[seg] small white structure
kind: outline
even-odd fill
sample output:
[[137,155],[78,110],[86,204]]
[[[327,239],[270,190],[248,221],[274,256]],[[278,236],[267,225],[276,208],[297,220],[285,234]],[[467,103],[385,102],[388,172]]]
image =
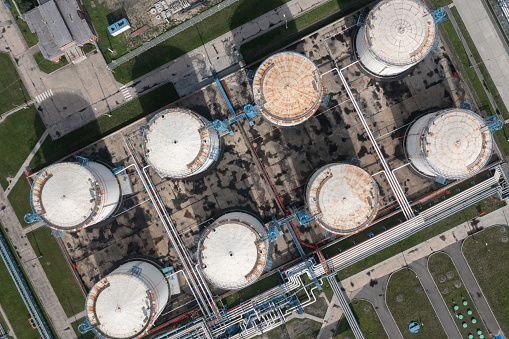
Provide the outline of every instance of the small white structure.
[[341,235],[345,235],[358,232],[366,228],[375,217],[378,210],[378,197],[379,193],[378,186],[369,173],[357,166],[348,164],[335,163],[324,166],[314,173],[308,183],[306,195],[306,199],[310,213],[318,217],[316,220],[323,228],[332,233]]
[[145,129],[143,139],[143,146],[146,159],[153,169],[162,177],[177,179],[186,178],[206,171],[218,159],[220,148],[220,139],[217,130],[204,128],[210,122],[192,110],[180,109],[168,109],[159,113],[151,119]]
[[85,316],[95,334],[102,338],[120,339],[129,338],[135,339],[147,333],[161,313],[168,302],[171,293],[165,277],[159,269],[151,263],[141,260],[123,264],[107,276],[94,285],[87,297],[86,303]]
[[74,232],[95,224],[111,216],[116,209],[120,200],[120,187],[117,178],[106,166],[89,160],[86,164],[73,163],[69,162],[54,164],[41,171],[34,180],[31,190],[31,203],[33,211],[45,225],[53,229],[57,230]]
[[365,20],[365,24],[360,28],[356,40],[357,54],[363,66],[374,75],[383,76],[393,76],[401,73],[418,63],[429,53],[435,40],[436,26],[433,18],[429,10],[420,0],[383,0],[372,9]]
[[494,143],[492,134],[483,119],[474,112],[463,109],[448,109],[425,115],[417,119],[410,127],[406,139],[406,153],[412,164],[416,169],[427,176],[440,177],[447,179],[461,179],[469,177],[482,170],[488,164],[494,149]]
[[267,263],[269,243],[267,237],[267,233],[261,222],[256,218],[248,214],[239,212],[232,212],[222,216],[206,229],[198,244],[198,254],[199,266],[206,280],[215,286],[225,289],[239,289],[249,285],[257,280],[263,272]]
[[260,109],[263,116],[268,120],[274,124],[282,126],[292,126],[303,122],[312,116],[316,111],[321,103],[323,94],[323,86],[320,73],[317,66],[311,60],[305,56],[294,52],[282,52],[274,55],[265,60],[259,67],[254,76],[253,81],[253,91],[256,104]]

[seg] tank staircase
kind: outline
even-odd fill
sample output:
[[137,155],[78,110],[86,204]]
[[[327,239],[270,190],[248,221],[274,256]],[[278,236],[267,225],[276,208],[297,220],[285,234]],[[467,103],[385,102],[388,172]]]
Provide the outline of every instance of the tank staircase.
[[148,194],[162,224],[178,257],[183,269],[187,281],[200,309],[205,317],[212,323],[220,319],[220,314],[209,289],[206,283],[198,270],[194,267],[192,259],[182,241],[177,230],[172,221],[161,198],[154,185],[150,177],[146,172],[146,166],[142,169],[139,164],[134,149],[129,140],[124,139],[129,154],[137,171],[145,189]]
[[379,146],[376,141],[370,128],[351,90],[351,88],[344,76],[344,70],[360,61],[357,61],[352,64],[338,71],[341,80],[345,88],[345,90],[352,104],[363,129],[364,129],[365,133],[369,140],[377,158],[385,174],[388,183],[407,220],[411,220],[415,215],[396,177],[390,168],[385,159]]
[[0,232],[0,254],[6,266],[8,271],[11,276],[22,299],[29,313],[33,323],[39,332],[42,339],[52,339],[53,337],[34,298],[31,291],[28,286],[24,277],[18,267],[17,263],[12,254],[3,235]]

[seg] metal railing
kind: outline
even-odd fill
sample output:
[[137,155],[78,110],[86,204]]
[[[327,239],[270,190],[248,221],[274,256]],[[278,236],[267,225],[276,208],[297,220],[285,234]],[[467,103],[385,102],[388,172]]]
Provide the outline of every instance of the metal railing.
[[183,31],[191,27],[205,19],[215,14],[239,0],[226,0],[213,7],[205,11],[190,19],[170,30],[160,35],[139,47],[132,51],[114,60],[108,64],[108,68],[111,70],[132,59],[161,43]]
[[42,339],[52,339],[53,337],[42,315],[42,313],[37,304],[31,292],[23,275],[17,265],[17,263],[12,254],[3,235],[0,232],[0,254],[6,266],[27,309],[35,325],[39,332]]

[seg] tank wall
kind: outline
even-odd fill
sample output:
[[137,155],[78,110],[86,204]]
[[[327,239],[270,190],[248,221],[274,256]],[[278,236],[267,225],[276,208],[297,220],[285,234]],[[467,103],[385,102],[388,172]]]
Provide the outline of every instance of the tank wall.
[[366,36],[367,25],[363,25],[357,34],[356,43],[357,54],[362,64],[367,70],[375,75],[384,76],[393,76],[401,73],[405,71],[410,68],[417,63],[417,62],[402,66],[390,65],[378,59],[374,53],[370,49]]
[[438,175],[428,164],[425,159],[425,155],[423,151],[422,144],[423,135],[427,127],[436,115],[435,113],[431,113],[421,117],[416,120],[412,125],[409,130],[406,140],[406,149],[407,155],[410,159],[413,166],[420,172],[425,175],[434,177]]
[[266,229],[260,221],[255,217],[249,214],[240,212],[232,212],[224,215],[218,218],[215,223],[220,223],[225,222],[228,220],[239,220],[247,224],[257,230],[261,237],[265,237],[267,233]]
[[97,207],[96,213],[90,221],[87,226],[95,224],[111,216],[118,206],[120,199],[120,187],[117,179],[111,170],[101,164],[95,162],[89,161],[87,167],[92,173],[97,180],[98,189],[100,196],[100,201]]
[[112,274],[116,274],[120,273],[125,274],[129,274],[130,269],[134,266],[141,268],[141,272],[138,278],[144,282],[151,292],[154,297],[155,301],[154,318],[153,316],[152,322],[154,322],[163,310],[168,302],[170,294],[170,289],[162,272],[157,267],[150,263],[145,261],[132,261],[134,262],[129,262],[122,265],[112,272]]
[[[219,154],[220,145],[220,141],[219,132],[214,129],[209,129],[207,132],[210,139],[210,143],[207,156],[200,168],[195,172],[194,171],[193,175],[204,172],[210,168],[218,158]],[[200,120],[206,125],[211,121],[199,115]],[[214,152],[214,149],[217,149],[217,152]]]

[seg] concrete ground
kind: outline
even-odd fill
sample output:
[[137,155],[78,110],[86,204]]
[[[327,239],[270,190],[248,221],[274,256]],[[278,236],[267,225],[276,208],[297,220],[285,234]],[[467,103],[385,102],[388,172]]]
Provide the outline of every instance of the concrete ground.
[[509,49],[489,10],[485,1],[469,0],[452,0],[457,9],[490,75],[493,80],[506,107],[509,107]]

